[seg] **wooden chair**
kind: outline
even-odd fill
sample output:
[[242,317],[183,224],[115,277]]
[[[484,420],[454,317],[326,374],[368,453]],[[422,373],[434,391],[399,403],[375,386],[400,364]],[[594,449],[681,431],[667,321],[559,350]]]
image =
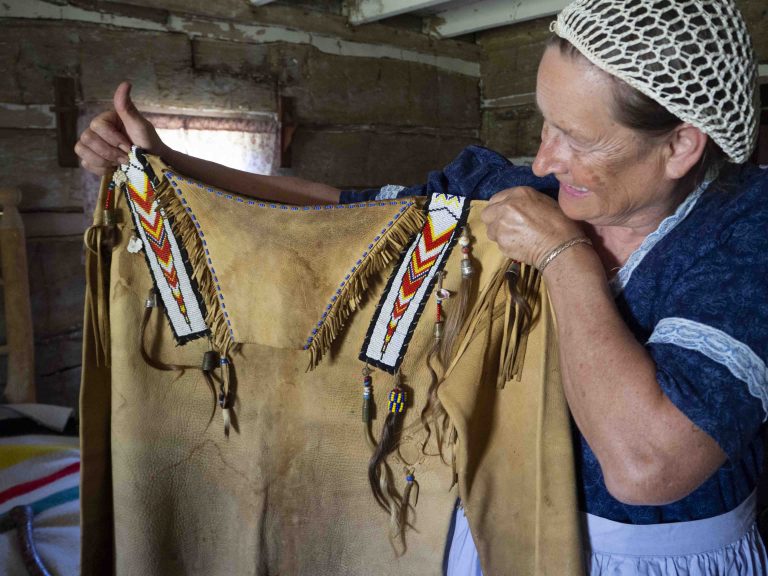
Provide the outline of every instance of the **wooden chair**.
[[[8,371],[5,392],[5,402],[13,404],[34,403],[36,399],[34,372],[34,345],[25,236],[23,223],[18,208],[21,198],[20,190],[12,188],[0,188],[0,205],[2,212],[0,219],[0,284],[3,288],[6,325],[6,344],[0,347],[0,354],[8,356]],[[9,520],[16,526],[18,540],[25,566],[31,576],[50,576],[36,550],[33,535],[33,511],[31,506],[15,506],[8,514]]]
[[6,344],[0,347],[0,354],[8,356],[8,372],[5,393],[5,401],[11,403],[34,403],[36,399],[34,372],[34,345],[30,298],[25,234],[22,220],[17,207],[22,199],[20,190],[12,188],[0,188],[0,205],[3,211],[0,220],[0,266],[1,282],[4,289],[4,299],[6,326]]

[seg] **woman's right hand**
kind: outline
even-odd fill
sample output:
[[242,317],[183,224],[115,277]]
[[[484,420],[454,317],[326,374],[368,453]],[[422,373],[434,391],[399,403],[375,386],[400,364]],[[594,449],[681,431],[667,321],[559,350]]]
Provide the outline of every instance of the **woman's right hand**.
[[132,143],[153,154],[162,155],[166,152],[166,147],[161,140],[152,124],[137,110],[130,97],[131,84],[123,82],[116,89],[113,100],[114,109],[100,114],[93,119],[88,127],[81,135],[75,146],[75,152],[80,157],[82,168],[101,176],[118,164],[127,162]]

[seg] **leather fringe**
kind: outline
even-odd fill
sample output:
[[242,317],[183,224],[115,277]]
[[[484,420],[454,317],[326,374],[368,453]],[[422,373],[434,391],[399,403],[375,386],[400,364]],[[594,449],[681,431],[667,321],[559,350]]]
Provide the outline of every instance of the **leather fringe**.
[[[460,344],[450,360],[443,378],[447,378],[463,355],[470,343],[482,333],[489,335],[492,324],[495,319],[504,315],[507,307],[506,300],[504,304],[496,306],[496,302],[499,292],[505,284],[506,275],[510,262],[509,259],[496,271],[480,294],[468,315],[465,323],[460,332],[459,339]],[[532,266],[521,264],[521,280],[518,286],[518,290],[525,290],[520,295],[524,300],[531,313],[530,320],[524,321],[525,314],[518,313],[512,336],[508,338],[508,349],[510,341],[515,345],[510,349],[515,352],[512,364],[512,373],[516,375],[522,373],[528,334],[536,319],[535,308],[541,284],[540,274]]]
[[391,262],[398,259],[401,253],[411,241],[414,235],[422,229],[425,219],[425,214],[415,203],[403,213],[379,240],[366,257],[346,284],[331,308],[308,349],[310,356],[308,371],[317,366],[321,359],[329,350],[332,344],[341,331],[347,318],[360,304],[367,292],[370,277],[385,269]]
[[109,366],[111,361],[110,346],[109,299],[110,264],[113,235],[104,222],[103,208],[108,192],[108,188],[112,179],[112,172],[102,177],[92,226],[87,229],[84,236],[86,283],[85,306],[92,325],[92,333],[94,340],[95,360],[97,366]]
[[539,290],[541,278],[538,270],[530,266],[523,268],[518,262],[508,261],[508,267],[505,274],[508,288],[506,292],[503,338],[500,354],[497,388],[503,389],[506,382],[515,379],[520,382],[528,335],[533,319],[534,308]]
[[220,305],[212,275],[207,265],[204,248],[195,226],[192,220],[169,183],[164,173],[160,179],[160,184],[155,190],[156,197],[160,206],[165,213],[177,238],[185,248],[192,270],[192,275],[202,296],[206,310],[206,323],[209,327],[212,346],[222,357],[229,357],[235,345],[230,333],[223,310]]

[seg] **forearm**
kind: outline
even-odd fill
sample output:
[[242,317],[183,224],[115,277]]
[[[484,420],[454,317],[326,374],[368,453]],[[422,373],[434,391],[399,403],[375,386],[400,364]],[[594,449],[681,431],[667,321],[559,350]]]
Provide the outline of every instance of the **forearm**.
[[212,162],[189,156],[167,148],[161,155],[169,165],[190,177],[229,191],[265,200],[297,205],[324,204],[338,204],[340,195],[340,191],[334,187],[293,177],[260,175],[234,169]]
[[724,461],[724,455],[715,442],[699,429],[678,410],[663,392],[657,380],[655,363],[644,347],[635,338],[618,313],[599,258],[590,248],[582,245],[569,249],[547,267],[545,278],[557,319],[561,370],[566,397],[577,425],[599,460],[608,487],[615,496],[631,503],[660,503],[681,498],[694,489]]

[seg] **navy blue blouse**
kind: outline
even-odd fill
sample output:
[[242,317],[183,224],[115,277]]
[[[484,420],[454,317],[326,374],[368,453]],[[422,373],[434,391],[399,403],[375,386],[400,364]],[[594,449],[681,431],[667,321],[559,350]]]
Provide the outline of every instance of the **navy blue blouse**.
[[[592,514],[623,523],[646,524],[694,520],[715,516],[735,508],[755,489],[763,464],[762,426],[768,414],[768,182],[768,171],[746,165],[728,168],[720,179],[695,191],[638,248],[611,283],[619,311],[639,341],[644,343],[656,364],[658,382],[671,401],[699,427],[714,438],[729,458],[724,465],[689,496],[666,506],[634,506],[621,503],[608,494],[598,461],[584,438],[576,432],[578,470],[583,508]],[[487,199],[495,193],[512,186],[530,186],[554,196],[559,186],[555,177],[538,178],[526,167],[514,166],[496,152],[471,145],[443,170],[431,173],[426,184],[412,187],[388,186],[374,190],[342,192],[342,203],[444,192],[476,199]]]

